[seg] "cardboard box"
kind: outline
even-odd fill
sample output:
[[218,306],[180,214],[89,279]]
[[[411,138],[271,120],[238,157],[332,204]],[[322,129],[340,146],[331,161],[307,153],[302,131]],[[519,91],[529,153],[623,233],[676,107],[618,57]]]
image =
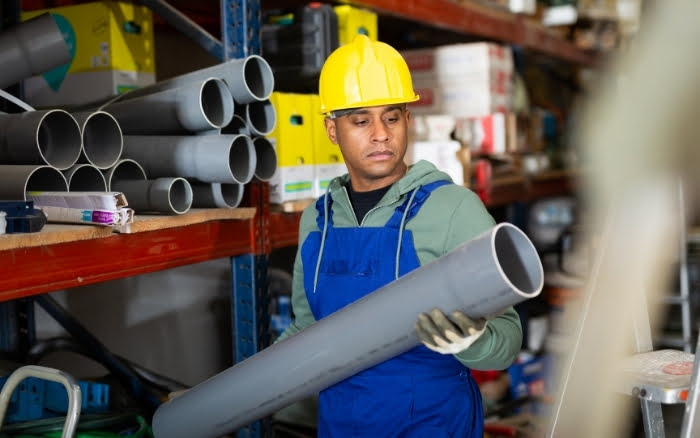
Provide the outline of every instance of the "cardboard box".
[[434,164],[438,169],[443,171],[449,175],[456,184],[464,184],[464,171],[462,163],[458,156],[461,146],[460,142],[447,140],[449,141],[420,141],[409,144],[405,160],[409,164],[413,164],[421,160],[425,160]]
[[314,198],[315,193],[314,189],[315,173],[315,165],[300,165],[298,166],[290,166],[278,167],[270,181],[270,203],[279,204],[290,201],[294,201]]
[[408,105],[410,110],[416,115],[439,114],[449,115],[457,117],[479,117],[498,112],[509,112],[512,107],[512,96],[511,89],[508,83],[501,83],[503,87],[496,83],[485,81],[469,81],[457,80],[438,82],[428,80],[414,82],[414,89],[421,99]]
[[429,80],[434,82],[451,81],[457,78],[467,81],[486,81],[500,74],[506,81],[511,81],[514,69],[512,53],[509,47],[492,43],[480,42],[439,46],[435,48],[411,50],[401,52],[409,67],[414,81]]
[[108,1],[81,4],[50,9],[22,12],[21,17],[23,21],[48,11],[53,15],[67,42],[73,59],[69,64],[24,81],[26,102],[37,107],[80,104],[101,100],[155,82],[155,56],[152,15],[147,7],[125,2]]

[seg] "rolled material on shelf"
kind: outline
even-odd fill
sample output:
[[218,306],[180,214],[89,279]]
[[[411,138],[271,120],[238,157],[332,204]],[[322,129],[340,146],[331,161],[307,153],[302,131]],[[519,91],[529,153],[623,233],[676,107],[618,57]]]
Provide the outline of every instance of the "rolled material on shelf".
[[67,181],[61,171],[53,167],[45,165],[0,165],[0,200],[26,200],[26,193],[29,191],[68,191]]
[[244,135],[221,135],[175,136],[124,136],[124,157],[134,159],[143,166],[150,178],[167,177],[178,177],[193,178],[203,182],[234,183],[246,184],[253,178],[257,160],[251,138]]
[[5,88],[31,76],[43,73],[70,62],[71,56],[68,47],[59,28],[51,14],[45,13],[19,24],[0,33],[0,63],[3,67],[0,71],[0,89]]
[[81,152],[81,135],[80,128],[74,117],[66,111],[58,109],[34,111],[12,114],[0,114],[0,163],[9,164],[46,164],[61,170],[68,169],[77,162]]
[[230,92],[222,80],[215,78],[206,78],[202,80],[186,83],[179,87],[160,91],[156,93],[128,99],[124,99],[104,105],[103,109],[113,115],[117,120],[124,134],[176,134],[222,128],[230,122],[234,112],[234,102]]
[[121,129],[117,120],[110,114],[104,111],[79,112],[72,114],[80,126],[82,142],[82,149],[79,162],[91,164],[100,169],[106,169],[114,165],[120,159],[123,148],[123,138]]
[[92,191],[107,192],[107,184],[103,173],[96,166],[86,163],[79,163],[64,171],[63,172],[68,184],[68,191],[77,191],[81,192]]
[[224,184],[218,183],[211,183],[191,182],[193,193],[193,201],[192,206],[195,208],[237,208],[242,200],[244,191],[244,185],[235,183]]
[[414,329],[418,314],[437,307],[448,313],[459,309],[474,318],[494,315],[513,305],[538,295],[543,287],[543,271],[537,251],[524,233],[514,226],[506,223],[495,226],[474,239],[432,262],[413,271],[342,309],[322,319],[299,333],[260,352],[187,391],[180,396],[160,406],[153,417],[153,431],[156,438],[218,437],[224,435],[370,367],[419,345]]
[[251,132],[252,136],[262,136],[269,135],[274,129],[276,122],[276,112],[274,107],[269,99],[262,101],[254,102],[246,105],[246,123]]
[[222,79],[226,84],[236,104],[242,104],[269,99],[274,87],[274,78],[271,68],[265,59],[257,55],[251,55],[241,59],[235,59],[158,82],[152,85],[139,88],[124,95],[123,99],[130,99],[167,89],[176,88],[189,83],[213,77]]
[[145,212],[150,212],[168,214],[184,214],[191,208],[193,200],[193,191],[188,181],[180,177],[172,178],[158,178],[154,180],[117,180],[113,182],[113,189],[125,195],[129,206],[138,213]]
[[135,160],[127,158],[122,158],[115,165],[103,171],[107,183],[108,191],[114,191],[113,187],[115,182],[126,180],[137,180],[142,181],[147,179],[146,173],[142,166]]
[[254,177],[261,181],[270,181],[277,168],[277,156],[276,151],[272,143],[265,137],[255,137],[253,141],[257,160]]

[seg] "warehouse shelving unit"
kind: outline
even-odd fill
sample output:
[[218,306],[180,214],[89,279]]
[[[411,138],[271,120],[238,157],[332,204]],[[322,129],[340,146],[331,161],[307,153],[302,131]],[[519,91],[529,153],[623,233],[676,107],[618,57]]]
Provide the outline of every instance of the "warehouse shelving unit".
[[[265,342],[261,335],[265,319],[266,258],[272,250],[297,245],[300,212],[274,212],[269,206],[269,183],[253,182],[246,186],[245,206],[255,213],[244,218],[234,219],[220,219],[129,234],[108,233],[79,239],[46,244],[0,247],[0,301],[14,300],[48,292],[147,273],[224,257],[230,257],[233,280],[232,300],[234,304],[235,360],[240,361],[255,353]],[[475,3],[439,0],[353,0],[344,3],[375,10],[380,15],[429,26],[437,33],[442,31],[494,40],[516,45],[551,58],[584,66],[595,65],[595,57],[578,49],[525,17],[489,9]],[[307,2],[263,0],[222,0],[218,2],[205,2],[218,6],[212,13],[221,17],[222,38],[218,45],[208,36],[197,38],[203,30],[192,21],[184,20],[188,2],[170,1],[171,13],[163,12],[161,18],[195,39],[221,59],[241,57],[260,51],[257,39],[261,9],[299,5]],[[569,193],[574,190],[572,175],[562,173],[527,179],[513,180],[495,189],[487,207],[493,207],[555,194]],[[143,2],[158,11],[165,2],[149,0]],[[261,436],[260,428],[254,425],[244,436]],[[185,14],[180,14],[173,7],[181,7]]]

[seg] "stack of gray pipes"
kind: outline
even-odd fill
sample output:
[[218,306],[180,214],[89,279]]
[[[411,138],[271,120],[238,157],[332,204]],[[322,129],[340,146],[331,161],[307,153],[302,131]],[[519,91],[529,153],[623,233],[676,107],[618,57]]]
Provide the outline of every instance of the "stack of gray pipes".
[[[277,116],[269,99],[274,87],[272,71],[264,59],[255,54],[173,78],[118,96],[96,108],[70,113],[61,109],[30,111],[18,114],[0,114],[0,199],[26,199],[26,191],[119,191],[125,194],[130,207],[136,211],[181,214],[193,207],[238,207],[243,194],[243,186],[254,178],[265,181],[271,178],[277,167],[276,151],[266,137],[274,128]],[[69,62],[71,58],[62,36],[52,17],[46,14],[16,26],[0,35],[0,63],[17,67],[0,72],[0,88]],[[30,47],[21,52],[17,47]]]

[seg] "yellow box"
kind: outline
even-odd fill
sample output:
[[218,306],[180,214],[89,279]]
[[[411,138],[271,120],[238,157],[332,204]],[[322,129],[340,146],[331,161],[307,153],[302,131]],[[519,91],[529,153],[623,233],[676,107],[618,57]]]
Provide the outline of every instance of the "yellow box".
[[320,113],[320,100],[318,95],[310,95],[311,99],[311,110],[314,158],[313,159],[313,164],[343,164],[344,160],[338,145],[333,144],[328,137],[325,128],[324,115]]
[[37,106],[44,106],[85,103],[95,101],[155,82],[155,55],[152,12],[145,6],[124,2],[104,1],[40,10],[23,12],[20,19],[25,20],[49,11],[56,21],[68,44],[72,59],[69,64],[25,81],[25,94],[28,102]]
[[351,42],[357,34],[362,34],[366,35],[372,40],[377,41],[378,35],[377,14],[369,10],[354,7],[347,5],[341,5],[334,8],[338,19],[339,44],[342,45]]
[[23,21],[49,11],[56,20],[64,36],[68,35],[69,47],[73,41],[72,60],[67,73],[107,70],[121,70],[155,73],[155,56],[152,13],[149,8],[132,3],[108,1],[81,4],[50,9],[24,12],[20,15]]
[[305,94],[273,92],[270,99],[276,111],[277,119],[274,130],[267,136],[276,146],[278,167],[313,165],[313,145],[311,103],[311,95]]

